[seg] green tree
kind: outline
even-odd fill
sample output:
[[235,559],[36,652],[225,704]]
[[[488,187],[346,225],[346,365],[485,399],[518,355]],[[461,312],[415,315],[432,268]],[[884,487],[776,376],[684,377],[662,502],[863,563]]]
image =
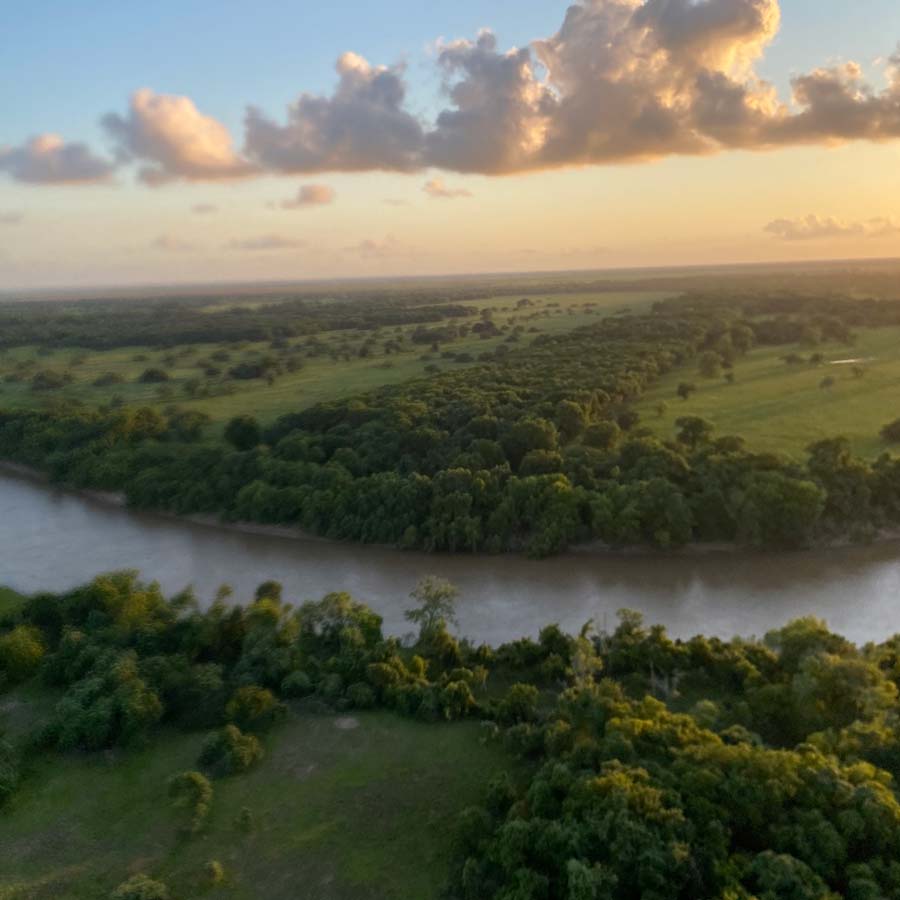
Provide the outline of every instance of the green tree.
[[458,589],[448,581],[434,576],[425,576],[418,583],[410,595],[411,599],[417,602],[418,606],[405,612],[405,618],[419,628],[419,638],[422,640],[439,631],[445,630],[451,625],[458,627],[456,615],[456,601],[459,595]]
[[231,419],[226,426],[224,434],[226,440],[239,451],[249,451],[260,444],[262,437],[261,429],[258,421],[251,415],[240,415]]

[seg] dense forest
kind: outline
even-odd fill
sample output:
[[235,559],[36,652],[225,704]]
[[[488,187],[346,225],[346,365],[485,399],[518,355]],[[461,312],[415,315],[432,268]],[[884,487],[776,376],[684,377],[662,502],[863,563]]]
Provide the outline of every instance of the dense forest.
[[[894,302],[750,294],[733,296],[694,294],[660,303],[649,313],[613,316],[566,333],[503,343],[480,363],[288,414],[265,428],[246,414],[230,421],[222,439],[208,439],[197,416],[177,410],[68,408],[57,404],[38,410],[0,412],[0,458],[35,466],[69,487],[121,491],[135,507],[291,526],[334,538],[447,551],[524,551],[542,557],[579,542],[598,541],[610,546],[649,545],[666,548],[698,541],[727,541],[762,546],[796,547],[819,539],[864,538],[900,522],[900,463],[889,454],[872,463],[855,458],[840,436],[814,444],[805,464],[748,450],[739,435],[717,435],[708,421],[689,416],[679,419],[676,440],[662,440],[643,427],[632,403],[665,372],[689,367],[699,379],[730,381],[742,356],[755,345],[799,343],[813,348],[823,340],[853,343],[855,327],[896,324],[900,309]],[[675,405],[697,388],[685,381],[670,401]]]
[[[22,789],[73,754],[105,754],[113,767],[143,743],[185,731],[208,732],[192,769],[172,772],[166,791],[179,816],[182,842],[201,840],[222,781],[260,766],[265,744],[277,739],[279,724],[304,704],[340,711],[380,708],[425,721],[482,720],[489,740],[500,742],[516,765],[484,785],[481,802],[445,825],[456,858],[446,896],[460,900],[524,900],[749,898],[818,900],[900,898],[900,801],[895,780],[900,771],[898,638],[858,649],[814,619],[798,620],[757,640],[671,639],[661,627],[647,627],[636,613],[623,611],[613,632],[596,634],[589,624],[575,637],[550,624],[539,634],[492,649],[453,636],[455,591],[448,583],[426,578],[414,591],[408,618],[416,633],[404,642],[383,635],[379,615],[342,593],[292,608],[275,582],[262,584],[248,607],[228,605],[226,591],[204,612],[190,591],[166,599],[157,588],[124,571],[62,594],[37,594],[5,614],[0,622],[0,693],[40,684],[57,702],[19,741],[0,741],[0,815],[16,815]],[[116,899],[182,897],[182,891],[158,880],[159,858],[143,859],[143,872],[120,872]],[[247,828],[262,810],[246,810]]]

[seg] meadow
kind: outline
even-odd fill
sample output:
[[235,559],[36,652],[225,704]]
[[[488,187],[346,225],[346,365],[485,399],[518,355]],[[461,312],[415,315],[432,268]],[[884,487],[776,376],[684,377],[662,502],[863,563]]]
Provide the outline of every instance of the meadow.
[[[814,442],[839,435],[847,436],[855,453],[871,459],[892,448],[879,435],[882,426],[900,417],[900,328],[859,329],[854,345],[827,344],[811,348],[802,346],[760,347],[735,361],[733,384],[721,378],[703,379],[695,363],[668,373],[646,392],[636,406],[643,424],[668,440],[675,436],[677,418],[696,415],[714,423],[717,435],[740,435],[751,450],[781,453],[798,460],[805,459],[805,449]],[[675,392],[682,381],[696,385],[697,390],[686,400],[679,399]],[[785,362],[792,353],[801,358],[803,362]],[[821,354],[822,362],[810,363],[812,355]],[[826,377],[835,380],[831,387],[822,387]]]
[[[247,900],[258,897],[261,883],[270,900],[291,900],[300,896],[328,900],[424,900],[438,897],[447,878],[453,851],[447,832],[461,810],[479,799],[491,775],[511,764],[498,746],[481,743],[478,723],[423,724],[386,712],[356,712],[350,717],[294,709],[287,720],[263,738],[267,755],[250,773],[216,781],[211,813],[203,833],[187,840],[178,832],[183,819],[166,798],[166,782],[173,775],[194,767],[205,734],[163,730],[142,748],[36,759],[12,805],[0,817],[0,845],[4,848],[0,879],[0,900],[105,900],[117,885],[136,872],[146,872],[167,883],[175,896]],[[17,738],[53,701],[45,691],[29,686],[2,697],[8,737]],[[213,859],[224,867],[224,881],[210,887],[204,869]],[[245,809],[249,811],[249,826],[237,824]]]
[[[489,317],[497,331],[485,337],[473,332],[440,344],[440,349],[412,340],[417,326],[382,327],[378,329],[326,331],[281,342],[248,342],[175,346],[166,348],[130,347],[101,350],[24,346],[0,351],[0,407],[10,409],[36,408],[50,404],[84,404],[90,407],[117,405],[147,405],[162,409],[172,404],[209,415],[217,432],[233,416],[250,412],[264,425],[282,415],[325,401],[330,401],[472,365],[505,344],[518,347],[540,335],[559,334],[619,312],[642,312],[670,293],[659,291],[633,292],[625,291],[578,294],[544,294],[528,297],[528,306],[516,306],[521,300],[499,295],[460,303],[473,309],[473,315],[453,323],[472,325]],[[244,379],[229,377],[229,370],[241,364],[256,365],[274,363],[273,376]],[[36,390],[32,380],[40,372],[54,373],[71,382]],[[162,369],[168,380],[142,384],[141,375],[149,369]]]

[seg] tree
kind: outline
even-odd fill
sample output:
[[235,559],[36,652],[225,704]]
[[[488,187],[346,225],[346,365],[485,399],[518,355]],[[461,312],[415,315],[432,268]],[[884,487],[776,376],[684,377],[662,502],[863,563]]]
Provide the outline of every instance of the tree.
[[709,441],[714,431],[714,426],[708,421],[700,417],[691,416],[687,417],[681,417],[676,420],[676,426],[679,430],[677,437],[678,441],[694,449],[699,445]]
[[696,392],[697,388],[694,384],[685,382],[680,382],[677,388],[677,396],[686,401],[692,393]]
[[455,604],[459,594],[458,589],[448,581],[434,576],[424,576],[409,596],[419,604],[416,608],[406,611],[404,615],[407,620],[418,626],[420,639],[425,639],[437,632],[444,630],[451,624],[458,627],[455,610]]
[[261,429],[258,421],[251,415],[241,415],[233,418],[228,422],[224,433],[225,439],[240,451],[249,451],[260,444],[262,437]]
[[159,368],[146,368],[138,378],[138,382],[144,384],[150,384],[167,382],[169,378],[168,374],[163,370]]
[[884,426],[881,430],[880,434],[883,440],[889,443],[900,443],[900,419],[897,419]]
[[234,725],[227,725],[222,729],[210,734],[203,744],[199,759],[200,766],[215,777],[245,772],[263,757],[263,749],[256,736],[244,734]]
[[587,446],[603,450],[611,450],[616,446],[621,436],[621,430],[617,422],[609,420],[589,425],[583,436],[583,443]]
[[713,351],[707,351],[701,355],[698,364],[698,370],[702,377],[709,379],[714,379],[720,377],[721,373],[722,363],[720,355]]

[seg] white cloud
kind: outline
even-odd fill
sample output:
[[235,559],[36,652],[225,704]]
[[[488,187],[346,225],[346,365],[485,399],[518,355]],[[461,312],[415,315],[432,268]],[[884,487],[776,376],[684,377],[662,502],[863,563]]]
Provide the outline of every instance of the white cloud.
[[423,191],[431,197],[437,199],[447,199],[470,198],[473,196],[469,190],[460,188],[450,188],[444,183],[443,179],[435,177],[427,181],[423,187]]
[[138,175],[146,184],[157,185],[177,179],[194,180],[219,180],[246,176],[254,172],[254,166],[234,150],[232,138],[225,127],[215,119],[201,113],[189,97],[157,94],[145,87],[132,95],[128,113],[124,116],[111,113],[103,117],[103,124],[115,141],[123,159],[133,159],[143,164]]
[[67,143],[60,136],[53,134],[44,134],[31,139],[19,147],[0,146],[0,171],[6,171],[14,180],[34,184],[81,184],[102,182],[109,179],[115,167],[112,162],[97,156],[83,143]]
[[793,219],[784,218],[773,220],[765,226],[765,231],[785,241],[806,241],[854,237],[875,238],[900,234],[900,223],[890,217],[879,217],[864,221],[847,221],[834,217],[822,217],[812,214],[805,217]]
[[321,184],[307,184],[300,187],[294,197],[283,201],[278,205],[283,209],[297,209],[333,204],[336,197],[334,189],[329,186]]

